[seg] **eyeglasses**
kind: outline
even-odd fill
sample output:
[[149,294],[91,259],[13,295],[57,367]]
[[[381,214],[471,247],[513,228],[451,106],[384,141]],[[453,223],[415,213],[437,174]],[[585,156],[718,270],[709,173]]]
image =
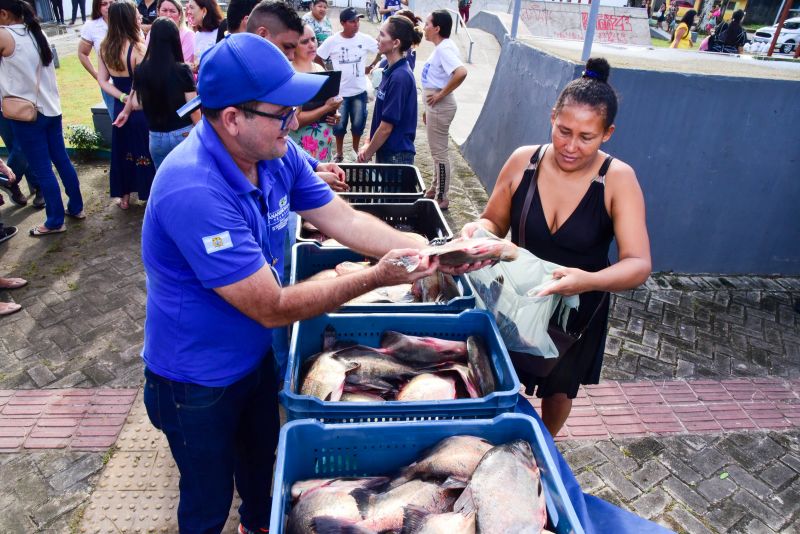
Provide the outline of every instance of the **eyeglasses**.
[[259,111],[248,107],[240,106],[235,106],[240,110],[254,114],[258,116],[275,119],[281,121],[281,130],[286,130],[297,112],[298,107],[292,107],[284,115],[280,115]]

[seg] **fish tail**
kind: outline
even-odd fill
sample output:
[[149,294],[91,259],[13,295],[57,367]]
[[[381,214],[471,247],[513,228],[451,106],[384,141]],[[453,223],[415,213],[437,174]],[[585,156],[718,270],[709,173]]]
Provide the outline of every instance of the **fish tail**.
[[410,505],[403,508],[403,522],[401,534],[414,534],[420,531],[422,528],[426,518],[431,513],[421,507]]
[[314,531],[318,534],[372,534],[376,532],[344,519],[327,516],[320,516],[313,519]]

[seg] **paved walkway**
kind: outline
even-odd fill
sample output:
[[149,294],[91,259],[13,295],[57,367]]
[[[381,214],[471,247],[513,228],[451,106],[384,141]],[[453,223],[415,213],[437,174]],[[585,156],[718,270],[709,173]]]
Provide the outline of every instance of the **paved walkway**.
[[[800,325],[794,307],[800,299],[800,279],[675,275],[655,275],[640,289],[614,295],[602,384],[583,389],[558,443],[585,490],[681,532],[795,532],[800,519]],[[21,302],[25,310],[0,322],[0,532],[176,532],[177,475],[163,437],[148,424],[138,394],[142,382],[141,349],[145,292],[139,249],[142,206],[123,212],[110,203],[106,164],[79,165],[89,219],[70,223],[68,233],[39,240],[27,237],[26,229],[42,221],[43,213],[6,205],[1,209],[5,223],[20,225],[22,234],[0,247],[0,273],[24,276],[32,283],[19,291],[0,291],[0,299]],[[488,197],[462,158],[453,150],[455,176],[448,220],[454,231],[479,214]],[[417,137],[418,165],[429,179],[432,167],[422,128]],[[420,61],[431,51],[423,44]]]

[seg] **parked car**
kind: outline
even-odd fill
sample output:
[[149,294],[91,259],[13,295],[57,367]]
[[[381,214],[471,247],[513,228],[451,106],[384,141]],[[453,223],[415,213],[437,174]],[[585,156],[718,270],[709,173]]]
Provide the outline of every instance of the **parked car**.
[[[800,42],[800,17],[794,17],[786,20],[777,41],[776,46],[781,53],[791,54]],[[757,43],[765,43],[769,44],[772,40],[778,25],[769,27],[763,27],[757,30],[754,36],[753,41]]]

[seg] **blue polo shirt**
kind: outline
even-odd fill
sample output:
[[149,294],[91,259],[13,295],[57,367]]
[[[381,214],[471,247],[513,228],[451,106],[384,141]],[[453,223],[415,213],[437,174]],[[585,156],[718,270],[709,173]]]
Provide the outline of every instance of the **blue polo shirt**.
[[331,201],[334,195],[329,186],[316,176],[296,145],[289,141],[287,153],[280,159],[258,162],[258,187],[250,183],[228,154],[209,122],[204,118],[193,130],[187,139],[169,154],[157,172],[145,215],[142,233],[142,256],[146,274],[147,296],[143,358],[149,370],[168,379],[214,387],[232,384],[256,368],[271,347],[271,330],[249,318],[218,296],[212,289],[237,282],[255,273],[266,263],[271,263],[281,273],[289,210],[302,211],[320,207]]
[[383,14],[383,21],[387,20],[390,16],[394,15],[397,11],[403,7],[401,4],[401,0],[385,0],[384,5],[384,9],[388,9],[392,7],[396,7],[397,9],[391,12]]
[[378,153],[389,153],[408,152],[415,153],[414,143],[417,125],[417,92],[415,78],[408,64],[408,60],[404,57],[385,70],[377,91],[371,127],[371,137],[374,135],[380,123],[384,121],[393,125],[393,129],[389,137],[379,149]]

